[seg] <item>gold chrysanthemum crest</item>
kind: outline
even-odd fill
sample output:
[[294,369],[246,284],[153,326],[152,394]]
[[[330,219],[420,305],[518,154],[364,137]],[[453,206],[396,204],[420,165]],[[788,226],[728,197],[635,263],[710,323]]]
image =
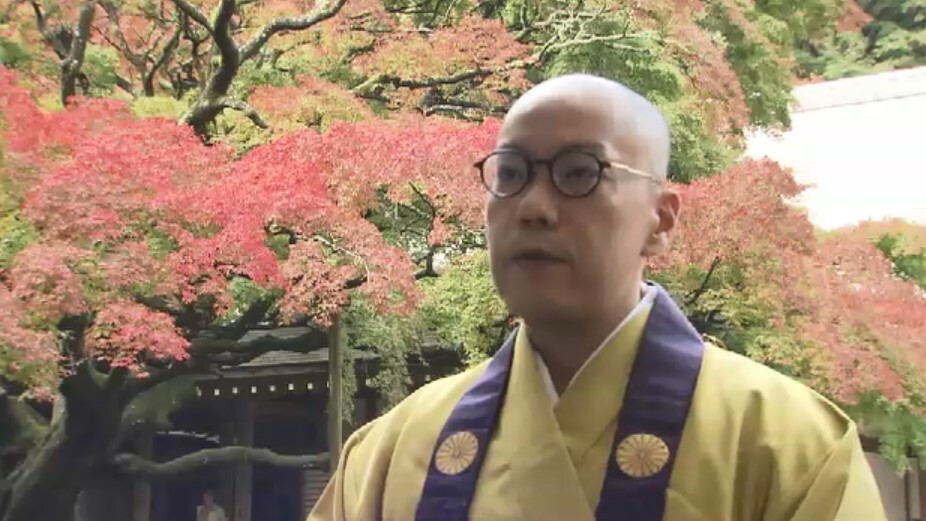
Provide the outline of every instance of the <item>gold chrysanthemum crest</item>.
[[437,470],[446,475],[455,475],[463,472],[473,463],[478,453],[479,447],[479,442],[477,437],[473,433],[466,431],[461,431],[448,436],[443,442],[438,449],[435,456],[435,466]]
[[668,462],[670,452],[665,442],[657,436],[646,434],[634,434],[625,438],[617,447],[615,456],[617,464],[624,473],[634,478],[645,478],[657,474]]

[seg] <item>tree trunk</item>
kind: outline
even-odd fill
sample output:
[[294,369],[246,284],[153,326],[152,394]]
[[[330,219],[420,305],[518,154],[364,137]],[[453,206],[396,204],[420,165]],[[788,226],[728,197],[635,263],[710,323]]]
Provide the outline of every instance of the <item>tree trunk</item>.
[[76,94],[76,85],[83,76],[84,90],[89,87],[89,81],[81,72],[92,23],[94,16],[96,4],[94,1],[85,1],[80,5],[78,19],[74,29],[70,49],[66,56],[62,58],[60,65],[60,99],[63,106],[67,106],[69,99]]
[[81,414],[75,414],[64,407],[61,415],[55,418],[47,435],[32,452],[29,457],[9,478],[9,495],[3,512],[0,512],[0,521],[59,521],[71,519],[78,496],[82,488],[92,477],[95,469],[106,460],[110,445],[116,434],[119,416],[108,414],[103,404],[98,404],[98,408],[89,407]]

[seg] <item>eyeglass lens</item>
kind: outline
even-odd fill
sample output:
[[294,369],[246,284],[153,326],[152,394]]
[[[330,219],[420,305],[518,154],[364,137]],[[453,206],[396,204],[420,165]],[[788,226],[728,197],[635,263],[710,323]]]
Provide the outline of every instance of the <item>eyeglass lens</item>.
[[[581,197],[591,192],[598,183],[601,172],[601,165],[599,160],[591,154],[582,152],[566,152],[556,155],[551,162],[538,161],[534,163],[542,164],[547,163],[550,167],[551,178],[554,185],[560,192],[569,197]],[[536,167],[520,152],[499,151],[489,156],[482,165],[483,177],[487,189],[498,197],[508,197],[518,194],[532,179],[531,169]]]

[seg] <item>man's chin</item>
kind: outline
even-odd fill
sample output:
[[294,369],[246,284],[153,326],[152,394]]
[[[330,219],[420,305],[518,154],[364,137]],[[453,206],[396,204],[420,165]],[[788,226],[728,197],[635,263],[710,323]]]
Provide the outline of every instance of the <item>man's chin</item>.
[[520,318],[529,323],[540,323],[546,321],[557,321],[568,320],[577,313],[575,304],[563,298],[563,294],[550,291],[539,291],[519,295],[514,298],[505,298],[507,306],[511,314]]

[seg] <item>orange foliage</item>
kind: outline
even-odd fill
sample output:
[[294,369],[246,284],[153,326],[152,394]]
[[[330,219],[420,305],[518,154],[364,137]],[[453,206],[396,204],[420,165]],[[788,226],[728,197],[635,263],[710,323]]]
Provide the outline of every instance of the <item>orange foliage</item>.
[[[494,104],[504,103],[505,98],[499,91],[527,88],[528,84],[521,67],[506,68],[511,64],[528,56],[529,47],[516,41],[499,20],[484,19],[478,16],[468,15],[452,26],[439,28],[427,32],[408,29],[395,31],[389,39],[377,40],[374,52],[359,57],[354,63],[359,70],[368,75],[383,74],[415,82],[437,77],[445,78],[467,71],[485,71],[494,73],[475,75],[462,85],[477,87],[488,102]],[[413,91],[400,92],[396,100],[400,106],[413,105],[421,95]]]
[[894,277],[889,260],[869,242],[848,237],[836,237],[822,241],[809,270],[814,307],[801,321],[802,333],[827,349],[832,361],[831,369],[832,395],[850,403],[859,391],[877,387],[887,399],[896,399],[902,396],[905,373],[911,369],[920,374],[926,369],[926,324],[926,297],[914,284]]
[[[871,224],[819,241],[804,213],[787,203],[802,191],[788,171],[768,160],[741,162],[722,174],[678,187],[684,203],[674,252],[653,262],[651,268],[679,273],[689,266],[698,266],[705,273],[716,260],[721,267],[735,267],[745,281],[753,302],[761,302],[773,328],[813,348],[812,358],[822,379],[811,382],[817,389],[845,403],[852,403],[861,391],[876,389],[891,401],[905,395],[905,384],[923,385],[920,375],[926,370],[926,296],[916,285],[893,276],[889,260],[871,244],[869,237],[873,230],[894,230],[905,227],[897,223]],[[759,360],[789,363],[774,351],[754,354]]]
[[[0,173],[0,181],[23,199],[22,215],[37,231],[40,239],[15,255],[10,271],[0,274],[0,324],[7,328],[0,336],[0,363],[8,363],[5,351],[17,352],[12,362],[49,361],[55,347],[41,329],[71,315],[91,313],[95,318],[87,345],[96,357],[143,374],[145,357],[183,359],[188,340],[164,310],[147,308],[134,297],[140,289],[171,304],[212,303],[212,315],[219,316],[233,305],[229,285],[232,277],[245,277],[262,287],[283,289],[281,305],[284,320],[304,313],[323,324],[348,300],[348,281],[363,281],[358,290],[381,312],[409,312],[418,298],[413,262],[406,251],[386,243],[374,225],[362,217],[379,186],[400,200],[413,184],[429,196],[438,212],[434,229],[441,233],[445,220],[461,219],[472,226],[479,218],[472,210],[483,191],[469,171],[461,181],[463,169],[492,145],[497,122],[475,126],[438,118],[409,117],[355,124],[339,123],[326,133],[305,130],[257,147],[238,159],[223,145],[203,146],[190,128],[165,119],[135,119],[124,104],[113,101],[78,102],[67,110],[48,113],[38,110],[8,70],[0,68],[0,110],[6,155]],[[282,262],[267,242],[268,226],[293,233],[286,259]],[[149,248],[152,231],[170,240],[174,246],[158,254]]]
[[676,246],[670,255],[655,262],[654,267],[658,269],[669,266],[694,265],[706,270],[715,258],[738,262],[756,254],[763,255],[790,252],[805,255],[811,251],[813,242],[813,229],[806,217],[787,204],[787,200],[799,194],[803,188],[795,182],[792,174],[773,161],[765,159],[738,163],[720,175],[697,180],[688,185],[675,185],[684,202],[676,240]]
[[884,221],[868,221],[838,230],[834,233],[843,237],[849,237],[855,240],[877,241],[882,235],[900,235],[902,239],[902,246],[910,252],[916,252],[926,247],[926,225],[915,223],[899,219]]
[[356,124],[337,124],[325,134],[325,147],[328,162],[325,167],[336,198],[343,204],[362,212],[374,202],[377,188],[388,187],[388,197],[397,202],[406,202],[411,196],[410,183],[427,195],[442,220],[455,217],[471,228],[481,225],[484,190],[477,176],[473,175],[472,162],[492,148],[500,122],[490,118],[478,126],[450,119],[407,115],[384,121],[371,120]]
[[311,76],[304,76],[298,80],[298,86],[289,87],[257,86],[250,95],[249,101],[261,114],[269,124],[274,135],[280,135],[295,130],[311,127],[326,129],[333,121],[357,121],[373,117],[373,113],[364,101],[339,85]]

